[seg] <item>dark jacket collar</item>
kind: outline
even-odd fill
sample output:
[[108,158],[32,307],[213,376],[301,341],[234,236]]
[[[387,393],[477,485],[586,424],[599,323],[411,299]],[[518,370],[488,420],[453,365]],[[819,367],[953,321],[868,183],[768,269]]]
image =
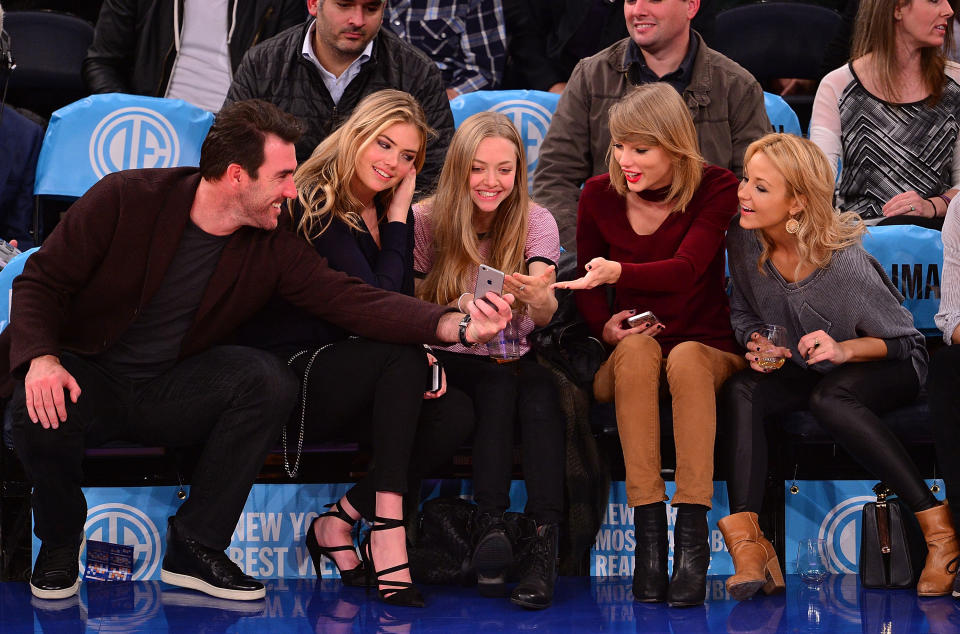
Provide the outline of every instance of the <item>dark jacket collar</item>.
[[[691,98],[701,105],[705,105],[710,102],[709,95],[712,85],[713,64],[710,57],[713,52],[705,43],[699,33],[691,28],[691,36],[697,40],[697,50],[693,62],[691,79],[689,84],[684,92],[684,96],[689,96],[687,100]],[[609,47],[607,61],[614,70],[623,75],[627,75],[629,68],[627,57],[628,45],[633,41],[628,37]]]

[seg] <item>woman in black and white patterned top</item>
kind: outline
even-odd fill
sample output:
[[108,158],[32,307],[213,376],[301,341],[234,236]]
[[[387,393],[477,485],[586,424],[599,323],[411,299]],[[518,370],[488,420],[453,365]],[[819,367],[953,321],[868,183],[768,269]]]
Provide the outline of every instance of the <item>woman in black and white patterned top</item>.
[[809,134],[840,172],[837,183],[838,203],[841,209],[856,212],[869,224],[918,224],[939,229],[949,201],[960,186],[960,119],[960,65],[944,60],[953,11],[948,0],[916,0],[903,3],[896,0],[864,0],[858,13],[851,62],[825,76],[816,94]]

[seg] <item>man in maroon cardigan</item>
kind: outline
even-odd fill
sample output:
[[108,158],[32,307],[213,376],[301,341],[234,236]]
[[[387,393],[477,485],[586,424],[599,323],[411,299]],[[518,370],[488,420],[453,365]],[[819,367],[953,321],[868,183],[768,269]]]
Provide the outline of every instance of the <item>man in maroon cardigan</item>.
[[50,599],[71,597],[78,589],[78,560],[87,508],[81,489],[83,448],[118,439],[168,446],[204,445],[188,498],[169,522],[162,580],[230,600],[263,598],[264,585],[244,574],[224,553],[253,481],[296,400],[298,382],[286,366],[270,353],[221,343],[274,294],[363,336],[399,343],[485,341],[509,321],[509,302],[490,296],[497,309],[471,303],[470,317],[396,293],[379,290],[327,267],[325,260],[293,233],[274,231],[284,200],[297,196],[293,178],[299,123],[270,104],[255,100],[235,103],[220,112],[203,145],[199,167],[124,171],[106,176],[74,204],[40,251],[33,255],[14,284],[11,324],[0,336],[0,377],[8,373],[14,381],[12,406],[14,446],[33,485],[35,531],[42,544],[31,578],[31,590],[36,597]]

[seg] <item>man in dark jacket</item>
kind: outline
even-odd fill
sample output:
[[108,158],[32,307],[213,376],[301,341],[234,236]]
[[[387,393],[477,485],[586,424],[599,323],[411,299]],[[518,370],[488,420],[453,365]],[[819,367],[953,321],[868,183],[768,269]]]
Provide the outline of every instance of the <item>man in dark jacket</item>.
[[232,77],[244,54],[250,47],[304,20],[306,16],[302,0],[106,0],[102,4],[93,39],[82,68],[83,78],[89,90],[94,94],[116,92],[149,96],[181,98],[214,112],[219,109]]
[[293,143],[301,131],[296,120],[265,101],[246,101],[222,109],[202,146],[200,167],[134,170],[107,175],[75,204],[14,283],[11,323],[0,335],[0,375],[15,379],[11,405],[14,445],[32,485],[35,532],[42,543],[31,577],[31,593],[44,600],[70,597],[78,590],[78,559],[87,506],[81,490],[83,449],[116,439],[170,446],[204,445],[188,497],[169,523],[161,579],[226,599],[253,600],[264,596],[264,585],[244,574],[224,553],[250,489],[268,451],[296,401],[298,381],[278,356],[250,348],[222,343],[274,295],[361,336],[400,343],[479,342],[490,338],[509,321],[510,304],[490,295],[497,309],[471,304],[471,317],[400,294],[380,290],[329,268],[311,246],[288,231],[274,231],[283,201],[297,196],[292,176],[296,163]]
[[364,96],[385,88],[401,89],[418,99],[436,136],[428,141],[425,163],[417,179],[418,192],[430,191],[439,175],[454,126],[442,76],[435,64],[421,52],[403,41],[387,29],[380,28],[384,10],[383,0],[349,0],[343,1],[307,0],[308,12],[317,18],[300,27],[291,29],[249,50],[236,73],[225,103],[252,98],[267,100],[300,119],[307,127],[296,147],[298,162],[308,158],[316,146],[348,117]]

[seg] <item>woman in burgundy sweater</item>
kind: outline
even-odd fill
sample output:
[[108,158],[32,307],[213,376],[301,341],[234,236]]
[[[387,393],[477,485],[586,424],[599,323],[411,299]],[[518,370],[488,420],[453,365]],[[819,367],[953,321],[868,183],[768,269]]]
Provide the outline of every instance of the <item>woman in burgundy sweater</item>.
[[[716,418],[715,393],[726,378],[746,365],[732,335],[724,285],[725,229],[737,210],[737,179],[729,170],[705,164],[699,153],[694,125],[681,96],[667,84],[655,83],[641,86],[610,109],[610,173],[587,180],[579,203],[577,229],[578,264],[586,269],[585,277],[556,287],[578,289],[576,303],[594,334],[614,350],[594,378],[594,395],[602,402],[614,401],[625,463],[628,503],[635,508],[636,556],[633,591],[638,602],[667,601],[676,607],[702,604],[710,555],[706,516],[713,494],[713,454]],[[665,486],[660,474],[659,397],[664,379],[672,397],[676,457],[676,492],[671,503],[678,508],[674,537],[674,568],[668,591]],[[613,285],[615,293],[611,307],[607,285]],[[633,315],[641,318],[635,326],[625,323]],[[642,317],[644,311],[652,311],[655,317]]]

